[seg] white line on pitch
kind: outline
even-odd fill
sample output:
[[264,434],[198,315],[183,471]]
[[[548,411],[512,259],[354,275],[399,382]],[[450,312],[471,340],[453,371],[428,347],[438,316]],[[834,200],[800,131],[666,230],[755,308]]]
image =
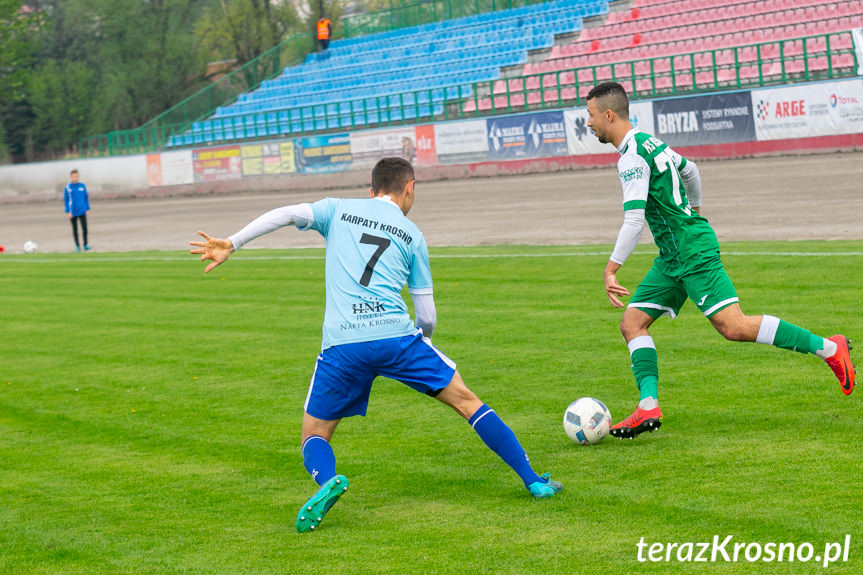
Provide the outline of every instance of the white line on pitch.
[[[0,256],[0,263],[70,263],[86,262],[90,263],[107,262],[165,262],[182,261],[195,262],[195,257],[167,256],[91,257],[84,256],[79,259],[67,258],[52,258],[36,257],[28,258],[21,255]],[[478,254],[430,254],[431,259],[476,259],[521,258],[570,257],[587,257],[608,256],[610,252],[603,252],[594,251],[590,252],[528,253]],[[724,256],[744,257],[749,256],[784,257],[856,257],[863,256],[863,252],[858,251],[842,252],[777,252],[763,251],[749,252],[729,251],[720,254]],[[284,261],[324,260],[324,256],[267,256],[245,255],[240,257],[238,261],[267,260]],[[634,252],[634,255],[655,255],[655,252]]]

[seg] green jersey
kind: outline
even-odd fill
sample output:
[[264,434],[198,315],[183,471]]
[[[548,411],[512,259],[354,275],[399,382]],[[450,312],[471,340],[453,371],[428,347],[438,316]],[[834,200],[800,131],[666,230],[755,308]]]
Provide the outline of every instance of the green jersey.
[[693,210],[684,183],[691,172],[698,178],[694,165],[688,166],[687,160],[675,152],[665,143],[653,136],[634,129],[628,132],[618,149],[621,156],[618,162],[618,171],[623,189],[623,205],[625,212],[644,209],[644,218],[647,222],[659,251],[656,263],[667,275],[675,277],[683,276],[718,261],[719,247],[716,235],[706,219]]

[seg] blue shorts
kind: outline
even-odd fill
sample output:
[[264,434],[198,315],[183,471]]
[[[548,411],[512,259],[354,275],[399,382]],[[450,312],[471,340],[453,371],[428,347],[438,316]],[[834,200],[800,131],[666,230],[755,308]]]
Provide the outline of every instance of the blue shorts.
[[414,335],[332,346],[318,356],[304,408],[311,416],[328,421],[366,413],[372,383],[378,375],[397,380],[422,393],[435,396],[451,382],[456,369],[456,364],[441,352],[418,330]]

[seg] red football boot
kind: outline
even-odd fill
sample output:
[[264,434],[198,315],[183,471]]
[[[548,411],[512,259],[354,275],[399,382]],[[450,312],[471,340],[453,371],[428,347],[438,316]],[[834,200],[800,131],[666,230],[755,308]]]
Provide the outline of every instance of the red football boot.
[[856,369],[851,361],[850,354],[851,347],[847,338],[841,335],[835,335],[827,339],[837,344],[837,350],[835,354],[825,360],[839,380],[842,390],[845,395],[850,395],[853,390],[855,382]]
[[658,406],[649,410],[645,410],[638,407],[630,416],[611,427],[610,434],[615,437],[632,439],[638,435],[646,431],[652,432],[659,428],[662,422],[662,412]]

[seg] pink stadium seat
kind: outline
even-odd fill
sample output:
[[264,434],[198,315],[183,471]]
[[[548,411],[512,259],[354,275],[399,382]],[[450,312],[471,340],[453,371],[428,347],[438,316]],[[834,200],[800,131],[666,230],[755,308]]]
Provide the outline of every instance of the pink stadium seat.
[[[602,25],[582,30],[575,41],[554,47],[545,61],[524,65],[524,77],[493,82],[492,99],[484,98],[479,101],[480,110],[546,105],[583,98],[596,82],[614,79],[642,94],[675,90],[682,92],[755,83],[764,77],[773,81],[810,71],[824,73],[830,63],[836,69],[850,69],[854,64],[851,35],[847,33],[856,23],[863,27],[863,0],[636,0],[631,8],[611,11]],[[822,35],[831,33],[829,44],[833,56],[827,56],[827,43]],[[472,109],[476,105],[466,100],[464,110]],[[504,95],[508,88],[509,103]]]
[[566,100],[568,101],[575,100],[577,93],[575,87],[566,87],[561,92],[561,96],[562,100]]
[[854,66],[854,57],[851,53],[842,54],[834,55],[831,57],[833,64],[833,68],[849,68]]
[[509,81],[509,89],[511,92],[522,91],[524,88],[524,80],[521,78],[516,78]]
[[692,74],[677,74],[674,78],[675,87],[678,89],[683,89],[688,90],[693,87],[693,79]]

